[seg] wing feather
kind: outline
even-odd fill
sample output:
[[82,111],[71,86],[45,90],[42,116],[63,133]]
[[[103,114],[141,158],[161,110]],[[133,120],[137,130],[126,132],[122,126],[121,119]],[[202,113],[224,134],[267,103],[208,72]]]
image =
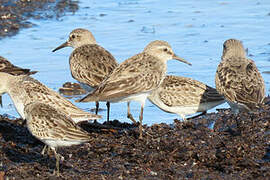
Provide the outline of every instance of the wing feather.
[[217,91],[217,90],[200,82],[193,79],[184,77],[176,76],[166,76],[162,84],[158,89],[157,91],[159,97],[163,102],[165,104],[168,106],[185,106],[199,104],[208,102],[223,101],[224,99]]
[[106,50],[100,46],[95,44],[89,44],[85,45],[75,49],[72,53],[70,57],[70,65],[71,71],[73,78],[74,78],[80,82],[86,83],[87,84],[92,87],[98,86],[116,67],[118,64],[113,56]]
[[166,70],[166,66],[164,66],[163,62],[158,60],[154,57],[145,53],[141,53],[136,55],[125,61],[117,67],[107,79],[101,83],[101,85],[97,87],[94,91],[80,101],[104,101],[116,98],[118,98],[140,93],[151,91],[157,88],[165,77]]
[[[75,122],[97,119],[101,118],[101,116],[93,114],[90,113],[82,110],[63,97],[58,93],[50,89],[38,81],[31,77],[27,76],[25,76],[20,83],[21,83],[21,87],[23,87],[26,93],[26,96],[30,98],[25,98],[23,99],[28,99],[33,102],[33,101],[42,102],[50,105],[57,108],[62,111],[67,115],[71,117]],[[27,104],[27,102],[24,103]]]
[[218,67],[216,75],[216,87],[219,92],[228,100],[235,103],[241,103],[246,105],[250,108],[252,108],[263,102],[265,94],[265,87],[263,79],[254,62],[254,61],[248,59],[235,57],[231,57],[221,62]]
[[31,103],[25,106],[25,112],[27,120],[28,127],[32,134],[42,140],[42,139],[67,140],[71,140],[86,141],[90,138],[88,133],[83,130],[78,126],[67,116],[49,105],[43,103],[39,103],[35,102],[37,103]]

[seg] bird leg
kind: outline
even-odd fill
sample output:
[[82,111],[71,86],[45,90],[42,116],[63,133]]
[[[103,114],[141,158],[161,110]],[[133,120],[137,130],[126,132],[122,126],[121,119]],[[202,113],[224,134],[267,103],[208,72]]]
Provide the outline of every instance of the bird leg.
[[57,169],[55,169],[53,174],[57,176],[58,178],[60,176],[59,169],[59,162],[60,158],[58,157],[60,157],[57,153],[55,148],[52,148],[52,149],[54,152],[56,160],[56,167],[55,168]]
[[95,113],[98,114],[99,107],[99,103],[100,102],[96,101],[96,109]]
[[127,118],[128,118],[135,124],[137,124],[136,120],[135,120],[130,112],[130,102],[127,102],[128,110],[127,114]]
[[44,145],[44,147],[41,152],[42,155],[44,155],[46,151],[47,148],[47,155],[50,155],[50,151],[51,149],[46,145]]
[[187,120],[184,114],[181,114],[182,120],[184,122],[188,121]]
[[[45,145],[41,152],[42,155],[44,155],[47,148],[47,145]],[[48,150],[49,152],[49,149]]]
[[142,126],[143,114],[144,104],[141,105],[141,110],[139,120],[140,120],[139,131],[140,132],[139,139],[143,139],[142,134]]
[[110,108],[110,102],[108,102],[106,103],[107,109],[107,122],[109,122]]

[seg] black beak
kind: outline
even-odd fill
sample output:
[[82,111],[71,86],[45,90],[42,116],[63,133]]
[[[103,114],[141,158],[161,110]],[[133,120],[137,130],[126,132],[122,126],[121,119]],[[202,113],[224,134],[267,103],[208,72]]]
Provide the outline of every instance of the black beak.
[[54,52],[65,47],[68,47],[69,46],[68,42],[66,42],[62,44],[53,50],[51,51]]
[[175,54],[173,55],[173,59],[175,59],[179,61],[187,64],[191,66],[193,64],[190,63],[184,59],[180,57]]

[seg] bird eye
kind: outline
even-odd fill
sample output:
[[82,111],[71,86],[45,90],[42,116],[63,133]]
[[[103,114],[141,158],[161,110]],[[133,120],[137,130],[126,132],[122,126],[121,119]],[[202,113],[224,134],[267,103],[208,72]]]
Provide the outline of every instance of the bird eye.
[[166,52],[169,50],[166,48],[163,49],[165,53]]
[[71,38],[74,39],[75,37],[75,35],[72,35]]

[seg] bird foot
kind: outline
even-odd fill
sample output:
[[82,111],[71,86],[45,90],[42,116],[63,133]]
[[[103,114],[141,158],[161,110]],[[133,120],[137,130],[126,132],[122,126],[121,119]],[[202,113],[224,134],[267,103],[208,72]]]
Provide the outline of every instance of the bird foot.
[[58,170],[54,169],[53,174],[51,175],[59,177],[60,176],[60,172]]
[[145,130],[147,129],[142,128],[142,131],[146,134],[151,137],[154,137]]
[[128,113],[127,115],[127,119],[128,118],[135,124],[137,124],[137,121],[133,118],[132,114]]

